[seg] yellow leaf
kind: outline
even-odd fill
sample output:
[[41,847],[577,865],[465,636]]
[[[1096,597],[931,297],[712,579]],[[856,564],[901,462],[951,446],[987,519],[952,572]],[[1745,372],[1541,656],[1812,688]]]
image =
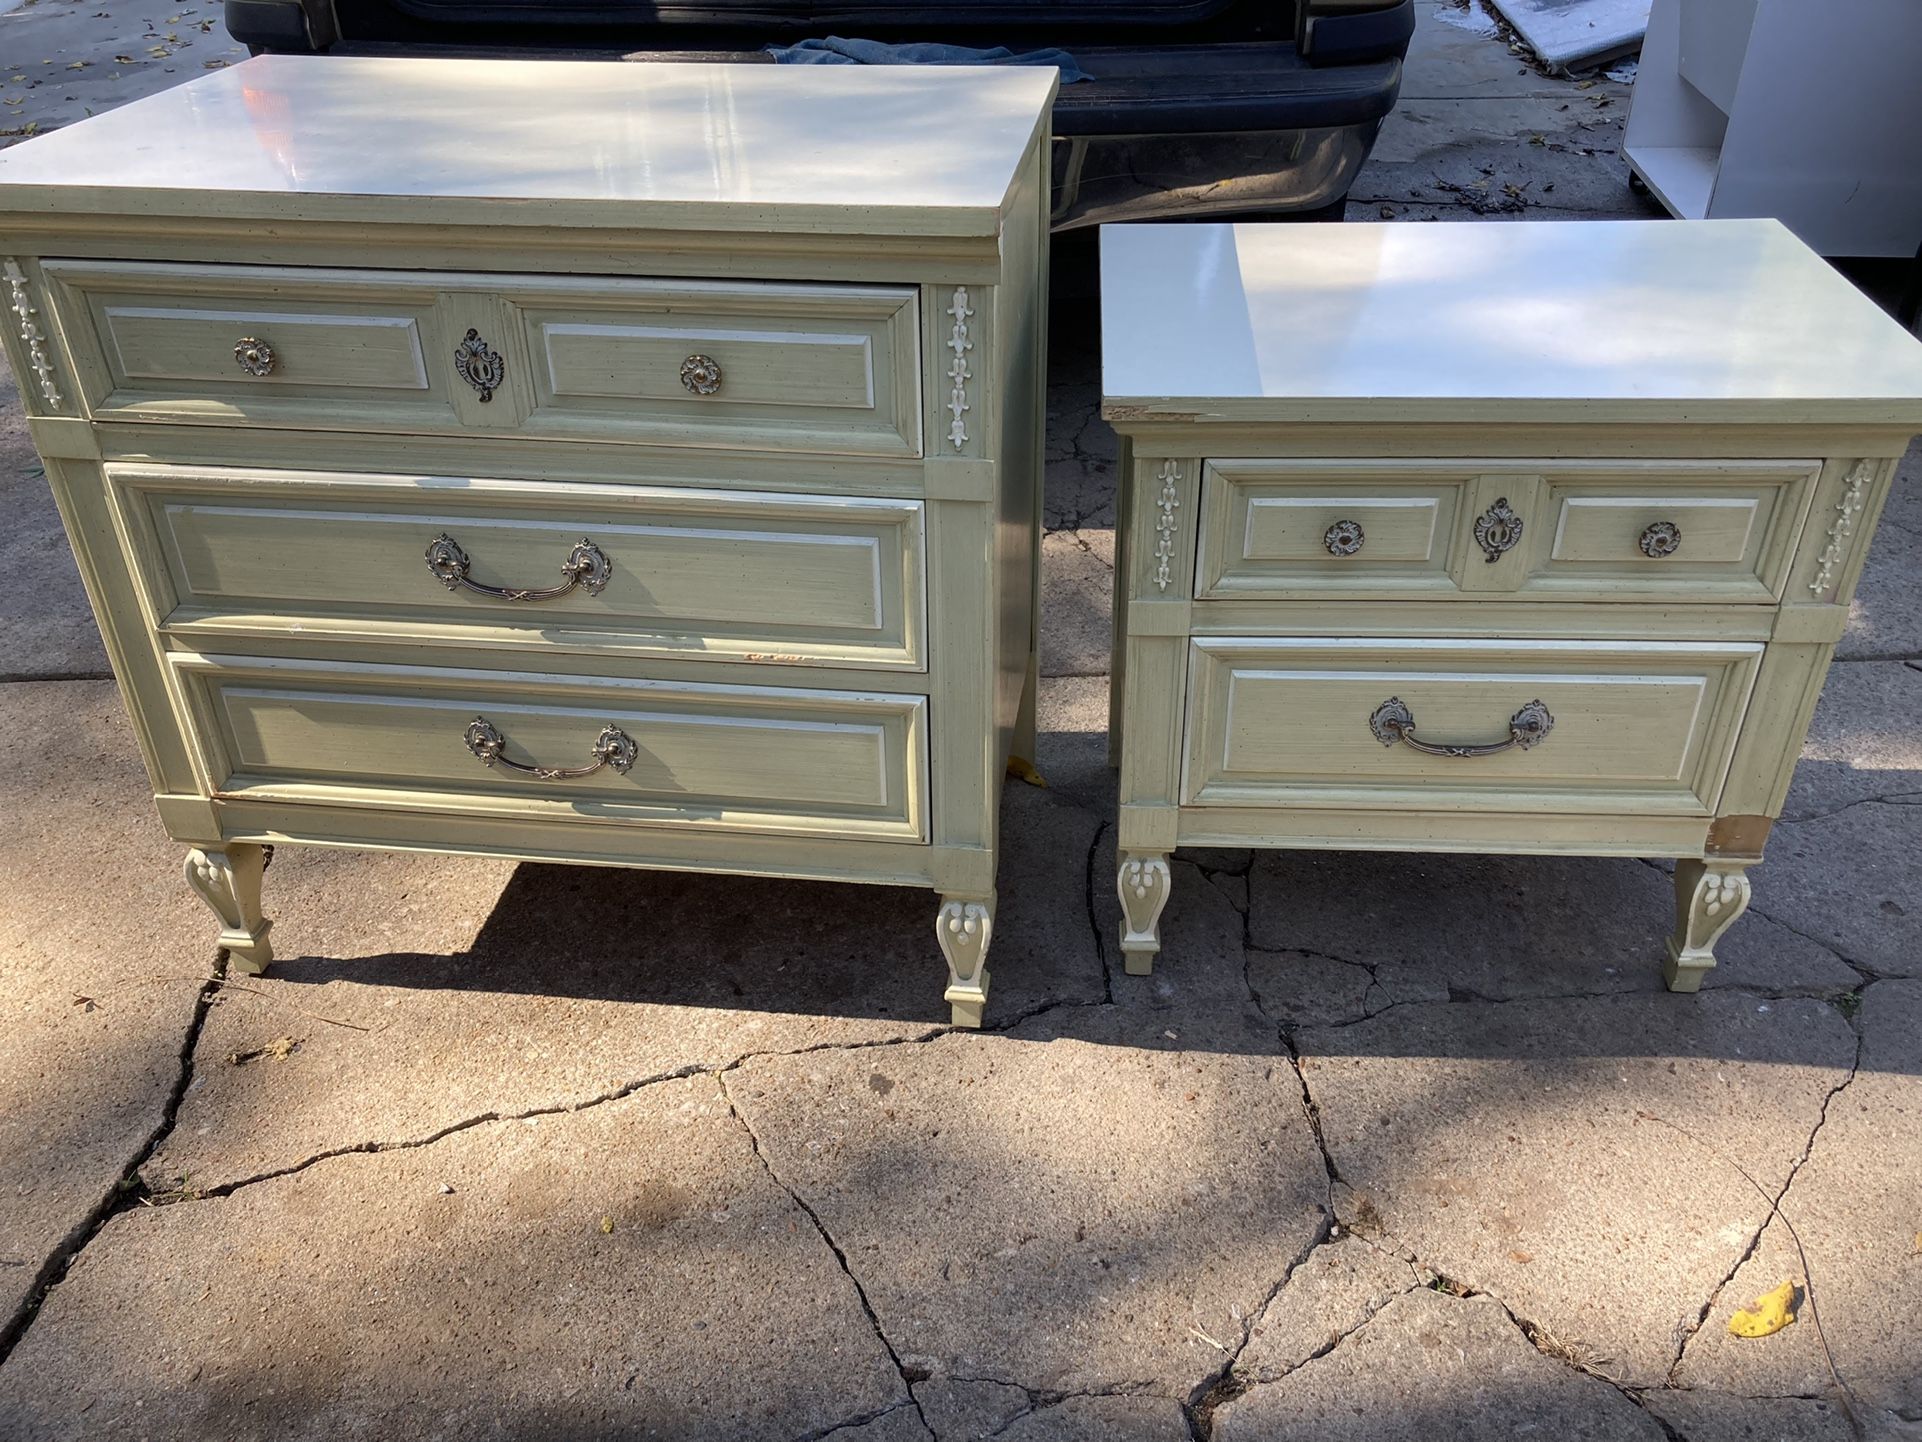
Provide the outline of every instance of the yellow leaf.
[[1032,762],[1020,757],[1010,756],[1006,768],[1009,776],[1041,789],[1047,789],[1048,784],[1043,776]]
[[1729,1330],[1735,1336],[1750,1338],[1766,1337],[1780,1331],[1795,1321],[1796,1285],[1792,1279],[1784,1281],[1778,1288],[1754,1300],[1751,1310],[1737,1310],[1730,1319]]
[[614,1229],[613,1219],[608,1215],[603,1215],[600,1222],[600,1230],[605,1235],[611,1235]]

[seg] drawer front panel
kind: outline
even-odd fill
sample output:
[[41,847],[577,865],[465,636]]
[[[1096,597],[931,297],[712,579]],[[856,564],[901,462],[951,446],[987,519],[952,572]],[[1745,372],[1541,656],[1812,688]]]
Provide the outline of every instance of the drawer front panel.
[[[1193,641],[1183,801],[1192,805],[1311,806],[1712,814],[1763,648],[1755,643],[1668,643],[1206,638]],[[1431,755],[1407,745],[1377,714],[1397,701],[1416,739],[1441,746],[1493,746],[1511,738],[1511,719],[1529,728],[1529,703],[1540,702],[1552,720],[1534,744],[1477,755]]]
[[1199,599],[1290,598],[1359,592],[1386,594],[1450,593],[1458,589],[1451,573],[1471,471],[1362,462],[1218,461],[1204,467],[1196,593]]
[[1594,469],[1546,473],[1539,507],[1546,533],[1523,591],[1599,593],[1616,599],[1773,600],[1779,598],[1819,467],[1808,465],[1698,463],[1691,465],[1656,462],[1599,475]]
[[[681,658],[925,669],[923,519],[920,502],[625,486],[112,465],[105,472],[129,534],[156,621],[180,634],[327,635],[398,642],[616,651]],[[548,599],[516,601],[487,591],[565,587],[564,566],[585,542],[606,568]],[[446,580],[452,557],[464,558],[466,585]],[[426,553],[438,543],[439,573]]]
[[50,262],[46,266],[88,400],[97,414],[124,418],[189,420],[196,422],[350,426],[357,416],[390,426],[405,424],[444,429],[460,424],[438,356],[444,346],[434,287],[421,278],[340,271],[134,263]]
[[921,455],[919,295],[913,287],[357,271],[345,269],[54,260],[44,266],[89,406],[101,418],[361,430],[480,431],[583,440],[911,458]]
[[917,293],[909,288],[608,280],[573,286],[512,287],[505,293],[524,318],[536,376],[532,428],[546,433],[654,437],[677,444],[752,445],[912,456],[920,454]]
[[1820,469],[1815,461],[1257,460],[1219,459],[1204,466],[1195,591],[1200,600],[1360,598],[1484,599],[1504,593],[1537,594],[1566,600],[1761,603],[1778,601]]
[[[554,676],[175,655],[210,783],[216,795],[514,816],[567,815],[589,822],[926,841],[926,698],[919,696],[641,681],[576,681]],[[632,743],[627,766],[603,765],[586,775],[543,779],[514,767],[590,767],[606,727]],[[479,719],[501,743],[496,762],[484,765],[466,738]]]

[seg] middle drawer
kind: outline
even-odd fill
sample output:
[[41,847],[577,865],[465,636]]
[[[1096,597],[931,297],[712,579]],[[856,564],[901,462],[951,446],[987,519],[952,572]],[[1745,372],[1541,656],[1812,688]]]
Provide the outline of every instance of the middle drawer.
[[104,470],[154,625],[183,638],[303,635],[403,643],[597,651],[676,658],[925,670],[924,528],[921,502],[660,487],[113,464]]

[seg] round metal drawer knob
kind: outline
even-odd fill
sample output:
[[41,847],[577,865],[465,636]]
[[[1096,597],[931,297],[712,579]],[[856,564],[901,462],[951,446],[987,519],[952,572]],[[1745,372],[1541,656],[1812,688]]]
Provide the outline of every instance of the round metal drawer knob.
[[1677,552],[1681,543],[1681,535],[1678,527],[1669,521],[1658,521],[1649,525],[1640,535],[1639,548],[1644,555],[1653,559],[1667,557]]
[[1342,518],[1331,525],[1324,534],[1323,541],[1326,550],[1335,557],[1353,556],[1361,550],[1365,540],[1364,530],[1357,521]]
[[716,361],[704,355],[694,354],[685,358],[680,367],[680,379],[686,389],[696,395],[711,395],[719,391],[722,383],[722,370]]
[[241,369],[252,376],[263,377],[270,375],[275,367],[275,354],[270,344],[265,341],[251,337],[243,337],[234,345],[234,356]]

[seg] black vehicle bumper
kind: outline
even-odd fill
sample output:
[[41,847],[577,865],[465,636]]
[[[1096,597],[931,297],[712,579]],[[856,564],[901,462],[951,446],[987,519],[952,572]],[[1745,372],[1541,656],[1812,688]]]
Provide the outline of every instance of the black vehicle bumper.
[[[1062,230],[1112,221],[1322,209],[1345,196],[1399,94],[1400,56],[1334,64],[1305,60],[1293,42],[1278,41],[1072,47],[1077,61],[1094,78],[1061,87],[1053,114],[1054,228]],[[332,48],[336,53],[399,53],[478,57],[773,63],[762,50],[692,49],[634,51],[550,44],[450,44],[434,39],[360,40],[324,34],[334,11],[295,0],[226,0],[229,27],[237,39],[271,50]],[[1347,33],[1358,44],[1406,43],[1413,0],[1341,22],[1370,26]],[[1316,48],[1335,34],[1336,20],[1322,20]]]
[[1095,49],[1077,52],[1077,60],[1095,79],[1062,88],[1054,109],[1054,229],[1063,230],[1115,221],[1322,209],[1345,196],[1398,95],[1402,65],[1398,58],[1331,67],[1309,65],[1288,43],[1246,43],[1143,50]]

